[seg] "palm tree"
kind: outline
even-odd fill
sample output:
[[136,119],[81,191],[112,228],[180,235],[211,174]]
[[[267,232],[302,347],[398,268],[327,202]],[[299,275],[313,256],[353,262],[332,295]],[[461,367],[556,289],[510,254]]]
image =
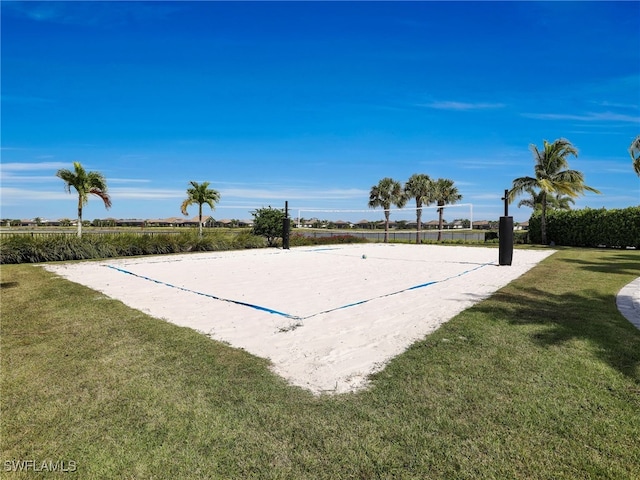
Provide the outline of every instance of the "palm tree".
[[215,203],[220,202],[220,193],[213,189],[208,189],[210,182],[204,182],[200,184],[190,180],[191,187],[187,189],[187,193],[188,197],[182,202],[181,209],[182,214],[186,216],[188,215],[187,208],[191,205],[198,204],[199,208],[199,236],[201,237],[203,232],[202,229],[202,206],[205,204],[209,205],[212,210],[215,210]]
[[519,177],[513,180],[512,188],[508,194],[509,202],[513,201],[517,196],[524,192],[529,192],[533,189],[540,189],[541,219],[541,235],[543,244],[547,244],[546,225],[546,215],[548,204],[552,202],[549,195],[558,194],[566,195],[573,199],[587,190],[596,193],[601,192],[584,184],[584,177],[581,172],[568,169],[568,157],[572,155],[577,158],[578,153],[576,148],[567,139],[557,139],[552,144],[544,139],[542,151],[534,145],[530,146],[535,162],[535,177]]
[[[550,197],[547,197],[547,209],[551,208],[557,210],[571,210],[571,204],[575,204],[575,200],[569,196],[558,193]],[[537,211],[541,210],[542,204],[543,191],[537,191],[533,188],[527,188],[526,192],[530,194],[530,197],[520,200],[517,206],[519,207],[524,206],[529,207]]]
[[404,187],[404,193],[407,198],[414,198],[416,202],[416,220],[417,224],[416,243],[420,242],[422,210],[423,205],[427,206],[434,202],[434,183],[428,175],[424,174],[413,174],[405,184]]
[[88,203],[89,194],[95,195],[103,200],[106,209],[111,207],[111,199],[107,192],[107,183],[102,173],[91,171],[87,173],[80,162],[73,162],[74,172],[67,169],[59,169],[55,175],[65,182],[65,190],[71,194],[71,186],[78,192],[78,205],[77,236],[81,238],[82,232],[82,211],[84,206]]
[[402,208],[406,203],[406,198],[403,193],[401,183],[391,178],[387,177],[379,181],[379,183],[371,188],[368,206],[372,208],[382,207],[384,209],[385,223],[385,231],[384,242],[388,242],[388,234],[390,210],[392,204]]
[[633,165],[634,170],[639,177],[640,175],[640,135],[638,135],[632,142],[629,148],[629,153],[632,159]]
[[438,236],[437,241],[441,241],[442,237],[443,221],[443,216],[444,206],[448,204],[453,204],[462,199],[462,195],[458,191],[457,187],[454,186],[454,180],[439,178],[434,185],[434,201],[437,202],[439,215],[439,219]]

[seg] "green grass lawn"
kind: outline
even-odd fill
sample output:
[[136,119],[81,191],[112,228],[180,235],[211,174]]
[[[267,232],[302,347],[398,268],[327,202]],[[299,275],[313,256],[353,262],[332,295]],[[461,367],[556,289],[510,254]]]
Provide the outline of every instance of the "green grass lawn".
[[640,274],[640,251],[563,249],[488,299],[468,310],[410,348],[373,377],[371,389],[354,394],[315,397],[270,373],[268,362],[192,331],[142,314],[85,287],[69,282],[30,264],[1,266],[1,478],[50,478],[51,472],[9,472],[12,461],[73,463],[75,478],[92,479],[392,479],[640,479],[640,333],[615,308],[615,293]]

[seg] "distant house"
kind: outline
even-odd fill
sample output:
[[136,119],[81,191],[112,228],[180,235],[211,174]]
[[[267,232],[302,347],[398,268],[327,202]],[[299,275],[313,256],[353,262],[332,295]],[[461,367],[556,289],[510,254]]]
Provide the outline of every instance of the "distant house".
[[214,222],[214,226],[217,227],[231,227],[235,224],[234,223],[231,219],[222,219]]
[[514,227],[514,230],[520,231],[529,229],[529,221],[524,221],[526,222],[521,222],[517,223]]
[[336,228],[350,228],[352,225],[349,223],[345,221],[341,220],[336,220],[338,221],[333,222]]
[[43,225],[48,226],[59,226],[61,225],[61,221],[59,220],[44,220],[43,223]]
[[[214,226],[215,222],[215,221],[212,216],[204,215],[202,217],[202,223],[203,227],[210,227]],[[199,226],[200,220],[199,216],[196,216],[188,220],[185,220],[183,224],[186,226]]]
[[480,229],[480,230],[484,229],[488,230],[491,229],[491,225],[489,221],[485,220],[481,220],[479,221],[474,221],[472,225],[474,230],[475,229]]
[[178,217],[169,217],[162,219],[150,219],[146,221],[146,226],[159,227],[166,227],[183,226],[185,219]]
[[140,226],[141,227],[145,225],[145,220],[143,219],[120,219],[116,220],[116,226],[131,227],[136,227]]
[[[423,223],[423,228],[428,229],[438,229],[439,227],[439,221],[437,220],[430,220],[430,221]],[[446,222],[443,221],[443,226]]]

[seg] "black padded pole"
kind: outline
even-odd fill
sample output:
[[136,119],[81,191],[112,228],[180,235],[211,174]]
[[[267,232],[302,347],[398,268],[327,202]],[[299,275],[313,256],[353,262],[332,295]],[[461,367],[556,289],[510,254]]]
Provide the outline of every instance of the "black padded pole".
[[513,232],[513,217],[508,216],[508,190],[506,190],[503,198],[504,202],[504,216],[499,219],[499,230],[498,234],[499,240],[499,265],[512,265],[514,233]]

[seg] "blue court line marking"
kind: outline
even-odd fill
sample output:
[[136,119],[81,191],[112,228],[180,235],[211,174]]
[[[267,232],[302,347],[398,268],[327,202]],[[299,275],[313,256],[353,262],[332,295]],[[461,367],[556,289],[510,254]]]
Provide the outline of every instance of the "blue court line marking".
[[439,283],[442,283],[452,279],[469,273],[489,265],[495,265],[495,262],[484,263],[473,268],[451,276],[441,280],[432,281],[410,287],[397,291],[356,302],[319,312],[303,317],[298,319],[303,320],[308,319],[321,314],[330,313],[339,310],[366,303],[372,300],[393,296],[401,293],[425,287]]
[[471,272],[490,265],[495,265],[494,261],[476,266],[473,268],[451,276],[441,280],[432,281],[409,287],[404,289],[340,306],[308,315],[303,317],[282,312],[269,308],[245,302],[224,298],[174,285],[165,282],[141,275],[132,272],[121,268],[110,265],[106,266],[120,272],[159,284],[187,292],[207,297],[212,299],[226,302],[248,307],[287,318],[297,320],[305,320],[320,315],[348,308],[366,303],[373,300],[393,296],[405,292],[444,282],[462,276]]
[[123,273],[131,275],[136,277],[183,291],[203,296],[217,300],[244,306],[269,313],[279,315],[284,317],[298,320],[300,317],[289,314],[265,307],[245,302],[225,298],[197,291],[174,285],[155,279],[134,273],[125,269],[106,264],[107,267]]

